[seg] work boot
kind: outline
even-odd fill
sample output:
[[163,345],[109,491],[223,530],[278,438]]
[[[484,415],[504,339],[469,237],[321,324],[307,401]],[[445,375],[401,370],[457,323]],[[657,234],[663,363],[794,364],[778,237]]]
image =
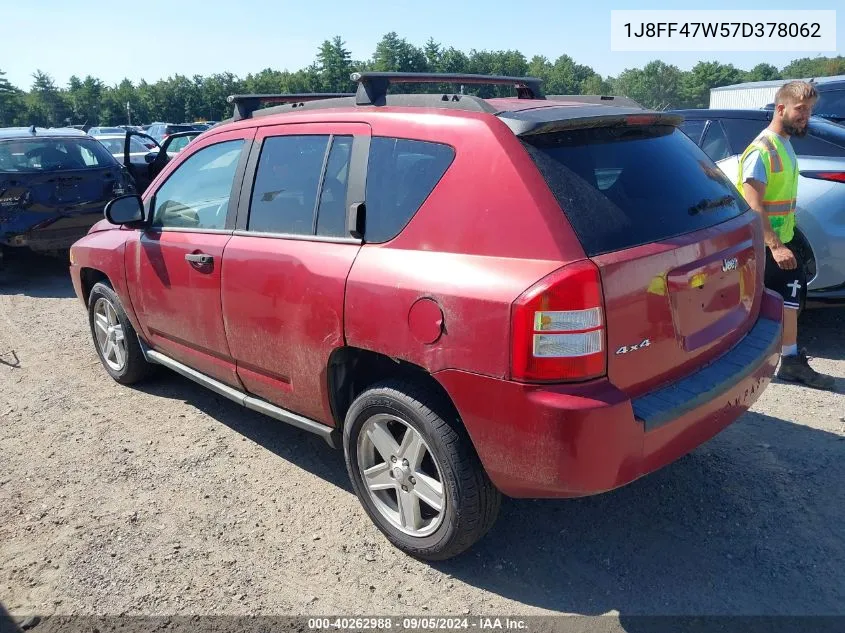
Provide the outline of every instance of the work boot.
[[782,357],[780,367],[777,373],[777,377],[785,381],[798,382],[817,389],[830,390],[834,389],[835,381],[833,377],[823,374],[817,372],[809,366],[808,359],[804,349],[801,349],[797,355]]

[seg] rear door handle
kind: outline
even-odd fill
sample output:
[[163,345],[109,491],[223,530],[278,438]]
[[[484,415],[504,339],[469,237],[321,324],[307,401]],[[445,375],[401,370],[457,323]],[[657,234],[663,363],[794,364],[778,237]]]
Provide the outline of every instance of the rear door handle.
[[185,260],[191,263],[196,264],[205,265],[213,263],[213,256],[206,254],[185,254]]

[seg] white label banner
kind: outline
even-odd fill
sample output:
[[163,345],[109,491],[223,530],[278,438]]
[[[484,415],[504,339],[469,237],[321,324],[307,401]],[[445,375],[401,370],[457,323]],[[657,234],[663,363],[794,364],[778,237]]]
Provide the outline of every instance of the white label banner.
[[836,52],[836,10],[612,10],[611,15],[611,52],[629,51],[703,51]]

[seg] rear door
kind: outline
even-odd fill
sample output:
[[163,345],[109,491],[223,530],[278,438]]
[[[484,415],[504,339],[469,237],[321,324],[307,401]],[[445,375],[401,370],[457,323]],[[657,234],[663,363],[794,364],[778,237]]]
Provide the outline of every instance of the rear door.
[[616,386],[635,396],[681,377],[736,344],[757,318],[762,291],[762,240],[759,222],[718,167],[684,133],[670,125],[630,125],[581,129],[530,137],[524,143],[545,177],[586,252],[601,271],[607,328],[608,376]]
[[331,425],[326,372],[331,352],[344,344],[343,314],[346,279],[360,248],[360,241],[351,238],[346,228],[347,208],[364,200],[364,180],[371,130],[365,123],[272,125],[259,129],[255,141],[261,152],[255,152],[243,187],[235,234],[225,248],[222,287],[226,336],[241,381],[249,392],[287,409]]

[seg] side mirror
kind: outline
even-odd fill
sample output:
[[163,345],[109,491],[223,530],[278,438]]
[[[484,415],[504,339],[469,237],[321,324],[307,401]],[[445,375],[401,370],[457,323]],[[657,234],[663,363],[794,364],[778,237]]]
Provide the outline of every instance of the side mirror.
[[106,219],[112,224],[133,227],[143,226],[145,222],[143,204],[140,196],[134,194],[130,194],[115,198],[108,202],[105,208],[104,214]]
[[147,153],[144,157],[145,163],[147,164],[151,164],[155,161],[158,156],[159,152],[154,150]]

